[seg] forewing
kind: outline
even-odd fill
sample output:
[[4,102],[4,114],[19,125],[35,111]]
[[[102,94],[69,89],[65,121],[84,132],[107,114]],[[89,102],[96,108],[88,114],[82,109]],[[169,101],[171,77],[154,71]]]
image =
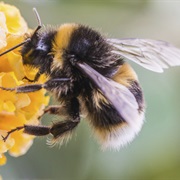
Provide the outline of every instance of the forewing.
[[131,38],[129,39],[109,39],[107,40],[109,44],[110,44],[115,47],[114,48],[113,52],[125,58],[126,59],[133,61],[147,69],[157,72],[163,72],[163,69],[167,68],[171,66],[179,66],[180,64],[180,50],[169,43],[162,41],[153,40],[149,39],[135,39]]
[[136,126],[136,122],[133,120],[138,119],[139,114],[138,111],[138,105],[136,100],[132,93],[129,90],[129,89],[122,85],[110,79],[108,79],[99,73],[91,67],[85,63],[77,63],[78,68],[92,80],[111,104],[112,104],[117,111],[123,118],[126,122],[132,125]]

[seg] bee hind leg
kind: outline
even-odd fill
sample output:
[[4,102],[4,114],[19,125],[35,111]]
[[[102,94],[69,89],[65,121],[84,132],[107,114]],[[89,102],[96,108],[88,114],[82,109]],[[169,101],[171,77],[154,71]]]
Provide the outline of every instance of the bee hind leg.
[[56,140],[58,138],[64,138],[65,136],[70,134],[79,123],[80,121],[80,119],[78,118],[73,120],[68,120],[60,121],[54,124],[53,125],[50,130],[50,133],[54,136],[52,137]]
[[79,118],[75,118],[77,119],[70,120],[60,121],[56,123],[51,126],[35,125],[26,125],[17,127],[9,131],[8,131],[6,136],[2,136],[2,138],[4,142],[8,139],[9,135],[16,131],[18,131],[24,129],[24,131],[23,132],[30,135],[39,136],[44,136],[50,134],[52,134],[54,138],[55,139],[56,139],[65,134],[70,132],[79,124],[80,120]]
[[[54,123],[50,130],[50,132],[53,136],[53,138],[50,144],[54,144],[54,141],[56,144],[56,140],[60,142],[60,145],[64,140],[68,140],[72,132],[79,123],[80,122],[79,107],[80,106],[79,103],[78,99],[75,96],[73,99],[72,97],[69,101],[68,100],[64,106],[68,115],[69,116],[67,120],[61,121]],[[53,111],[57,113],[61,112],[62,111],[54,107],[52,107],[48,109],[52,113]]]
[[18,131],[24,128],[24,126],[20,126],[18,127],[17,127],[9,131],[8,131],[6,136],[3,136],[1,135],[3,141],[5,142],[8,138],[10,134],[16,131]]
[[53,136],[53,140],[58,140],[62,139],[62,142],[64,139],[68,139],[71,134],[71,133],[79,123],[80,122],[79,109],[79,103],[78,99],[74,97],[67,102],[66,105],[62,106],[52,106],[48,107],[46,111],[52,114],[59,114],[63,111],[61,110],[66,110],[66,112],[69,116],[70,117],[66,120],[57,122],[53,124],[51,125],[53,126],[34,125],[26,125],[17,127],[9,131],[8,131],[6,136],[2,137],[4,141],[6,141],[10,134],[14,132],[19,130],[24,129],[24,133],[36,136],[44,136],[50,134],[54,135]]
[[49,144],[54,144],[54,141],[56,144],[56,140],[62,143],[64,140],[68,140],[72,132],[79,123],[80,122],[79,107],[79,102],[77,98],[75,97],[68,100],[67,99],[66,104],[59,106],[50,106],[43,112],[47,113],[59,115],[67,114],[68,115],[68,119],[66,120],[56,122],[51,126],[33,126],[25,125],[24,131],[25,133],[34,135],[39,136],[50,134],[53,135],[53,139],[52,140]]
[[47,126],[35,125],[37,126],[31,125],[23,125],[25,126],[20,126],[13,129],[9,131],[8,131],[6,136],[1,136],[3,141],[6,142],[7,138],[8,140],[9,135],[15,132],[16,131],[18,131],[24,129],[24,133],[36,136],[41,136],[48,135],[50,132],[51,127]]

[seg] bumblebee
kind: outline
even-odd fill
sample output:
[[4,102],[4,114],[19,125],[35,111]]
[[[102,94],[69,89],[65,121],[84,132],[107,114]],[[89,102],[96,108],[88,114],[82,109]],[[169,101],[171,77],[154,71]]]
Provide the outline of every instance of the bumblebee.
[[[51,144],[62,143],[68,139],[81,120],[81,115],[86,113],[89,122],[100,142],[103,148],[111,148],[118,149],[122,146],[133,140],[135,136],[140,131],[144,121],[145,107],[145,103],[143,93],[136,74],[126,60],[131,60],[147,69],[157,72],[161,72],[170,66],[180,66],[180,50],[167,42],[147,39],[136,39],[132,38],[126,39],[108,39],[95,30],[87,26],[76,24],[64,24],[57,28],[42,28],[40,19],[36,10],[34,8],[39,24],[39,25],[31,35],[22,43],[1,54],[2,55],[22,45],[21,52],[24,65],[29,65],[39,70],[33,79],[24,78],[33,83],[28,85],[10,88],[0,87],[3,90],[19,93],[35,92],[43,88],[52,93],[59,102],[59,105],[51,105],[44,110],[44,114],[48,113],[65,117],[64,120],[55,123],[49,126],[37,125],[23,125],[8,132],[7,136],[3,137],[5,142],[10,134],[17,130],[24,129],[24,133],[39,136],[52,135]],[[46,74],[50,78],[43,84],[34,84],[42,74]]]

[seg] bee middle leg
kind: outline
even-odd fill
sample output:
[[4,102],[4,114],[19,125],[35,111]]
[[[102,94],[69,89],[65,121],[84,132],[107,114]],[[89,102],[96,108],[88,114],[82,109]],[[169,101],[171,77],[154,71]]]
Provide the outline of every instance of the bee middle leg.
[[46,109],[45,107],[44,114],[46,113],[54,115],[59,115],[64,116],[62,115],[67,115],[67,107],[64,105],[52,105],[48,106]]
[[[70,114],[75,111],[75,112],[79,112],[79,107],[78,103],[76,104],[75,105],[76,101],[75,103],[76,100],[71,99],[71,100],[66,102],[66,104],[56,105],[50,105],[44,109],[44,110],[43,114],[38,117],[38,119],[42,119],[40,118],[45,114],[50,114],[55,115],[66,116]],[[78,107],[78,109],[74,109],[77,107]],[[79,113],[78,116],[76,117],[79,117]],[[72,115],[75,116],[77,115]]]
[[52,134],[55,139],[60,137],[68,133],[69,133],[78,125],[80,121],[79,108],[79,102],[77,98],[75,97],[67,101],[65,105],[63,106],[50,106],[46,111],[52,114],[57,114],[61,115],[62,111],[65,110],[65,111],[69,117],[67,120],[60,121],[55,123],[51,126],[35,126],[25,125],[24,130],[25,133],[37,136],[47,135],[48,134]]
[[51,105],[47,107],[46,107],[43,112],[43,114],[42,114],[38,117],[39,121],[43,116],[43,115],[48,114],[56,115],[65,116],[67,115],[67,110],[65,106],[63,105]]

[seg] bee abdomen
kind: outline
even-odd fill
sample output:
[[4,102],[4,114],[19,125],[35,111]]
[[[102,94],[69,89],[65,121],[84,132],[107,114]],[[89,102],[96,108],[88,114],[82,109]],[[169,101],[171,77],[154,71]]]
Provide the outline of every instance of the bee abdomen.
[[129,87],[129,89],[134,96],[138,104],[139,108],[138,111],[139,109],[139,113],[140,112],[144,111],[145,107],[145,105],[143,93],[141,88],[138,82],[139,81],[134,80],[133,82],[132,80],[130,84],[132,85]]
[[128,88],[130,91],[134,96],[137,102],[139,108],[137,109],[139,116],[134,119],[135,117],[132,116],[132,121],[136,122],[136,124],[134,127],[133,125],[128,123],[116,110],[106,99],[101,93],[97,91],[93,93],[92,97],[92,101],[89,99],[86,104],[87,107],[89,112],[89,117],[90,123],[94,129],[94,131],[96,135],[100,141],[101,144],[103,149],[108,148],[118,149],[122,146],[132,141],[137,134],[138,134],[141,129],[143,123],[144,117],[144,107],[145,109],[143,94],[140,86],[137,80],[132,80],[129,87]]

